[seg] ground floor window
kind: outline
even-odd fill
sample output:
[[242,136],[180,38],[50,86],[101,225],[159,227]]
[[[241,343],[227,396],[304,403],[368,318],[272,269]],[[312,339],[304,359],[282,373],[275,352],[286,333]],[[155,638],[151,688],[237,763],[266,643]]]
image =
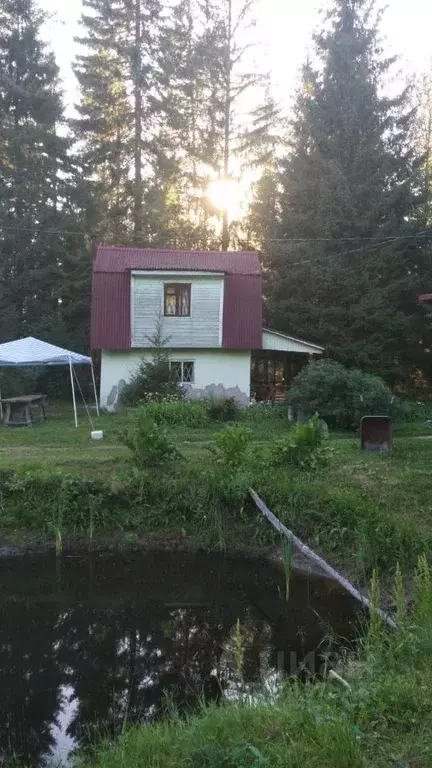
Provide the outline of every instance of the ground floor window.
[[179,382],[184,383],[194,383],[194,361],[170,361],[170,368],[174,373]]

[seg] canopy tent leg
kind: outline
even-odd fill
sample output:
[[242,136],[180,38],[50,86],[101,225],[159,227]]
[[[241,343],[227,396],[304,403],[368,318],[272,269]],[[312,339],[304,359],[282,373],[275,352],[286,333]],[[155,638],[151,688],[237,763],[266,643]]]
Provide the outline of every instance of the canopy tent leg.
[[73,401],[74,413],[75,426],[77,429],[78,425],[77,410],[75,392],[73,374],[72,360],[69,356],[70,381],[71,379],[72,397]]
[[100,413],[99,412],[99,406],[96,387],[96,383],[95,378],[93,361],[92,360],[91,366],[91,370],[92,378],[94,393],[95,401],[97,416],[99,417]]

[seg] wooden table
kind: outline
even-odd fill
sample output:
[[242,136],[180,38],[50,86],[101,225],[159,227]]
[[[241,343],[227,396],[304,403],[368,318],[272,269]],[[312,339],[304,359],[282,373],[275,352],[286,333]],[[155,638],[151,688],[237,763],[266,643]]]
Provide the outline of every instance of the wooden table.
[[30,425],[39,423],[46,418],[45,407],[46,396],[42,394],[35,394],[33,395],[25,395],[13,398],[2,399],[1,402],[5,409],[4,418],[4,426],[15,426]]

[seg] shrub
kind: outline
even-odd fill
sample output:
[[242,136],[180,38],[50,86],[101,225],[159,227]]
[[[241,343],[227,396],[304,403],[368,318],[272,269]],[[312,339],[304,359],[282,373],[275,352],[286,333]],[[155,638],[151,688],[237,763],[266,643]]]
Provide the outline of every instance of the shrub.
[[181,400],[184,395],[183,389],[170,365],[170,355],[166,345],[168,339],[163,337],[161,321],[157,323],[155,335],[149,339],[151,343],[150,357],[143,357],[128,383],[124,387],[121,393],[121,402],[126,405],[135,405],[151,401],[163,401],[167,399],[176,400]]
[[391,413],[395,421],[399,423],[405,423],[424,422],[432,420],[432,402],[411,401],[405,398],[398,397],[393,400]]
[[237,419],[239,415],[239,408],[236,402],[235,398],[222,398],[210,400],[207,406],[207,415],[210,420],[216,422],[233,421]]
[[274,463],[280,465],[293,465],[303,469],[312,470],[327,463],[332,449],[328,446],[324,446],[323,443],[327,435],[327,427],[322,424],[317,415],[304,424],[297,424],[293,432],[285,437],[274,442],[271,449],[271,457]]
[[132,461],[137,468],[142,468],[148,466],[157,466],[175,458],[181,458],[181,455],[177,448],[172,444],[161,427],[149,418],[146,412],[146,408],[142,407],[139,412],[138,417],[130,428],[121,433],[120,440],[132,453]]
[[176,400],[178,401],[154,402],[150,402],[142,406],[149,418],[159,425],[162,424],[176,426],[200,427],[208,422],[207,405],[204,401],[194,401]]
[[318,411],[330,426],[351,429],[358,428],[361,417],[367,414],[389,414],[391,410],[392,396],[390,389],[379,377],[364,373],[357,369],[348,369],[336,362],[324,360],[311,362],[297,375],[287,397],[289,405],[308,416]]
[[238,424],[227,427],[214,435],[214,440],[216,448],[214,452],[217,458],[218,463],[228,470],[233,470],[238,469],[245,460],[249,437],[249,432],[243,425]]

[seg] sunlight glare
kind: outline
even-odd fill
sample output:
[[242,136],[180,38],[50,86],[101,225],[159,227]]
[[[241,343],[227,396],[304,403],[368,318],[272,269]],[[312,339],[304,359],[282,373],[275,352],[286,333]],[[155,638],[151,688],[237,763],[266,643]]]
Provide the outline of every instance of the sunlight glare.
[[238,210],[241,196],[241,192],[239,183],[233,179],[225,178],[212,180],[208,186],[207,195],[212,204],[220,211],[227,211],[230,216],[234,217]]

